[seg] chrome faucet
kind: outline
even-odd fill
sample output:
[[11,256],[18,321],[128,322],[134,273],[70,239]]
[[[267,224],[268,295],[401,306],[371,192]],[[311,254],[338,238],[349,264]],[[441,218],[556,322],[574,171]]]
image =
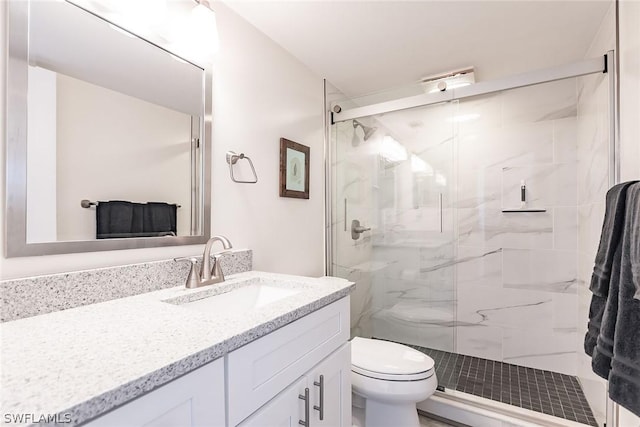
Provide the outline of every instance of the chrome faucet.
[[[194,257],[183,257],[173,259],[176,261],[188,261],[192,264],[185,286],[187,288],[196,288],[217,283],[223,282],[225,279],[220,263],[220,258],[232,248],[230,241],[225,236],[212,236],[207,242],[205,246],[203,256],[201,268],[199,274],[197,272],[197,259]],[[222,242],[223,250],[218,252],[214,253],[213,265],[211,265],[211,251],[212,245],[217,241]]]

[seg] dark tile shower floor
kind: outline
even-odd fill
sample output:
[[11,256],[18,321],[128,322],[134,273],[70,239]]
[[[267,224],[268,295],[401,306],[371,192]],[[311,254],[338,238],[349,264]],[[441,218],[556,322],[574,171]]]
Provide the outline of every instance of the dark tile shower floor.
[[598,427],[597,422],[576,377],[563,374],[506,363],[416,346],[410,346],[428,355],[435,361],[436,370],[439,386],[467,393],[588,425]]

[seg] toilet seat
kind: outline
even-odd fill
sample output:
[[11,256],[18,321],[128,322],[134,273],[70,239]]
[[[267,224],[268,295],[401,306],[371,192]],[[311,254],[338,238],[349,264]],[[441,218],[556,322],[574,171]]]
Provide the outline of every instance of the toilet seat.
[[395,374],[389,374],[371,371],[352,365],[352,372],[371,378],[375,379],[391,381],[397,381],[401,382],[406,381],[414,381],[423,380],[429,378],[434,375],[434,369],[418,373],[412,374],[399,375]]
[[434,361],[428,356],[407,346],[387,341],[369,339],[357,337],[351,341],[352,357],[352,372],[371,378],[390,381],[416,381],[426,379],[434,375]]

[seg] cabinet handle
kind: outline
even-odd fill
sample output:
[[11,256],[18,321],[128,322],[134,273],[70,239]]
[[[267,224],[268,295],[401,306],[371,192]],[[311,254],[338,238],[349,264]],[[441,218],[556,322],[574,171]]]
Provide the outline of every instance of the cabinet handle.
[[299,424],[305,427],[309,427],[310,412],[309,407],[309,388],[305,388],[305,394],[303,395],[299,394],[298,398],[305,401],[305,416],[304,421],[300,420],[299,419]]
[[314,385],[319,387],[319,406],[314,405],[314,409],[318,411],[319,413],[319,419],[322,420],[324,419],[324,375],[320,375],[319,377],[319,381],[314,381]]

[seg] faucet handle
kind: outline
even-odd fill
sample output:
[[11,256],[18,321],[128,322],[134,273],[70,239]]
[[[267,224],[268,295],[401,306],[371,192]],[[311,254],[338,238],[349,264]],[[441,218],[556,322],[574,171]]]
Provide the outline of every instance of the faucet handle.
[[190,271],[185,284],[185,288],[197,288],[200,283],[200,279],[198,275],[197,268],[197,258],[193,257],[178,257],[173,260],[177,262],[182,261],[187,261],[191,263]]

